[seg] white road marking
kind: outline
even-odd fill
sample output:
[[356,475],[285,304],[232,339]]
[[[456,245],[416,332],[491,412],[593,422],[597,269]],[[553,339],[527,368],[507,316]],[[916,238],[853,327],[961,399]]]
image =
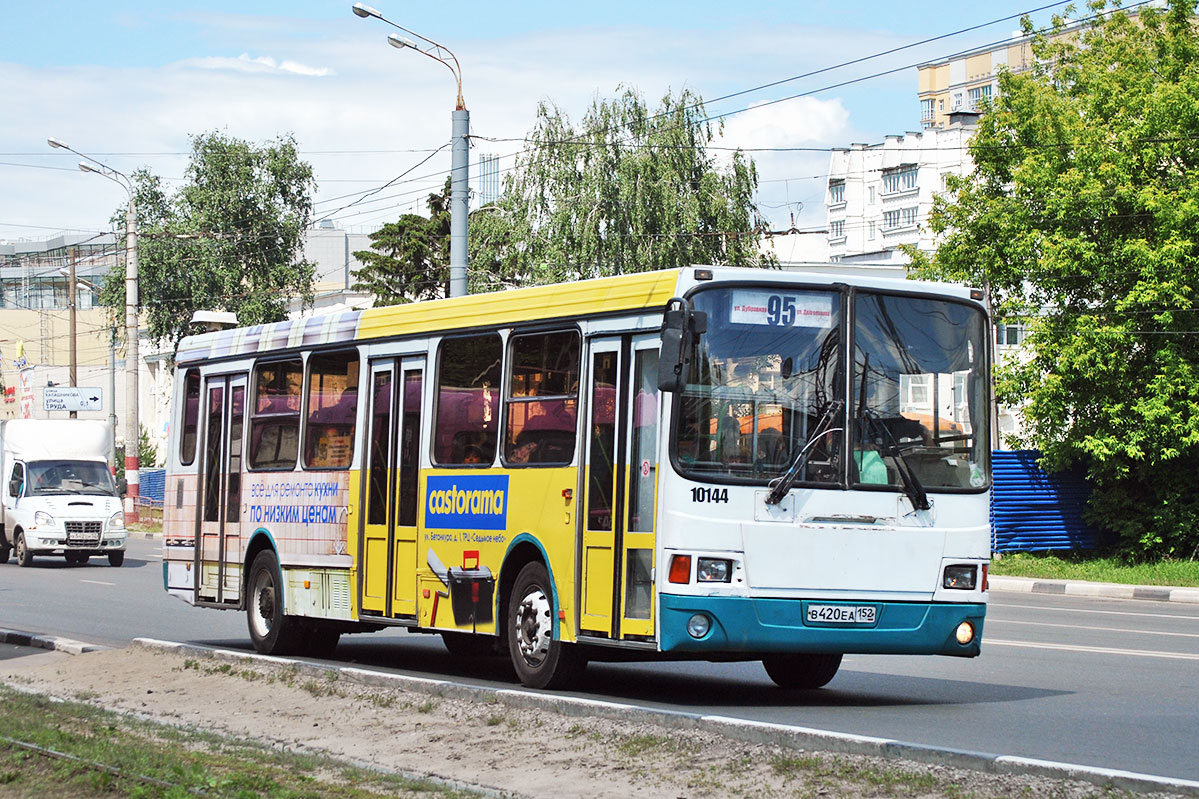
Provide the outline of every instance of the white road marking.
[[[1062,607],[1036,606],[1017,604],[999,603],[992,601],[989,605],[996,607],[1081,613],[1161,618],[1180,620],[1199,620],[1199,616],[1192,616],[1176,614],[1150,613],[1126,611],[1117,611]],[[1129,600],[1133,601],[1143,601],[1141,600]]]
[[1056,650],[1100,654],[1106,654],[1188,660],[1199,660],[1199,654],[1179,653],[1142,650],[1117,649],[1113,648],[1073,645],[999,640],[992,638],[985,638],[983,644],[990,645]]
[[97,581],[95,580],[81,579],[80,582],[85,583],[114,587],[117,585],[111,582]]
[[1061,628],[1068,628],[1074,630],[1084,630],[1121,633],[1170,636],[1192,638],[1199,638],[1199,633],[1186,633],[1116,628],[1112,628],[1043,622],[1027,621],[989,618],[985,621],[988,627],[994,624],[1014,624]]

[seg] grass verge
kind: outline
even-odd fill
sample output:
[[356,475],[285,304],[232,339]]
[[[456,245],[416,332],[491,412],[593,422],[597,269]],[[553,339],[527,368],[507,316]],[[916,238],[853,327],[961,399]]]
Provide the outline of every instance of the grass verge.
[[373,799],[377,797],[427,797],[442,799],[477,796],[438,784],[358,768],[329,757],[274,750],[260,744],[133,719],[81,703],[61,701],[0,686],[0,798],[53,796],[62,799],[96,797],[142,799],[189,799],[199,796],[221,799],[260,797],[267,799]]
[[990,571],[992,575],[1068,580],[1075,580],[1140,585],[1199,587],[1199,561],[1169,561],[1128,565],[1117,558],[1089,552],[1062,552],[1058,553],[1019,553],[1007,554],[992,561]]

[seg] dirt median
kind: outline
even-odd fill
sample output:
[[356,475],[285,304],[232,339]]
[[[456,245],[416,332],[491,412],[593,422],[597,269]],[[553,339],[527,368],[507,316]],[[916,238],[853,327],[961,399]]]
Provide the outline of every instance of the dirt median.
[[1001,797],[1020,796],[1111,797],[1110,787],[1031,776],[988,773],[879,757],[829,753],[737,741],[706,730],[669,728],[649,723],[564,715],[541,708],[516,707],[493,698],[468,699],[433,684],[426,689],[368,684],[330,669],[277,662],[216,659],[134,645],[130,648],[77,655],[43,654],[0,662],[0,681],[175,725],[261,741],[282,749],[320,752],[383,769],[476,786],[488,793],[526,797],[637,797],[647,799],[741,796],[750,797],[828,796]]

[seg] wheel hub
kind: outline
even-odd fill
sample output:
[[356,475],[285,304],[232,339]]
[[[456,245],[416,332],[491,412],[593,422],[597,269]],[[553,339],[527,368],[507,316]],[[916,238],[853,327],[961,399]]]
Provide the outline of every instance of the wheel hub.
[[544,592],[536,590],[523,597],[518,609],[515,630],[520,651],[527,663],[534,666],[539,665],[548,652],[552,638],[552,610],[549,601]]

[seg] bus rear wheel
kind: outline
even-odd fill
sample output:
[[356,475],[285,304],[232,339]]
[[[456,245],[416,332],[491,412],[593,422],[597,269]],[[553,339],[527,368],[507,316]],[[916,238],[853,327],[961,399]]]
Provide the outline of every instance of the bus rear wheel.
[[808,690],[820,688],[830,682],[836,674],[842,661],[842,654],[808,653],[771,654],[763,658],[763,664],[768,675],[780,687],[789,689]]
[[553,606],[549,577],[545,566],[537,561],[524,566],[517,576],[507,607],[508,642],[510,655],[518,678],[526,687],[557,689],[569,687],[581,677],[586,665],[586,659],[576,645],[564,642],[554,637],[555,610]]
[[259,653],[271,655],[296,654],[301,644],[302,630],[298,619],[284,615],[281,573],[276,555],[272,550],[267,549],[259,553],[254,559],[249,574],[247,604],[247,620],[250,636],[255,648]]

